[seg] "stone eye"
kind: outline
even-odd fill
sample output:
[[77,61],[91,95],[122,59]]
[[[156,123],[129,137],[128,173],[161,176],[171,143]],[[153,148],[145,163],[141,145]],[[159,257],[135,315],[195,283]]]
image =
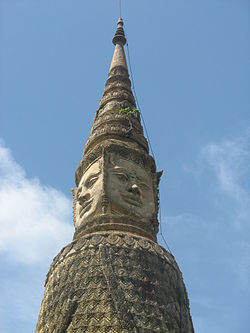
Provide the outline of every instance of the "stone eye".
[[117,176],[119,180],[123,182],[127,182],[128,180],[128,176],[126,174],[122,173],[118,173]]
[[151,188],[145,183],[140,183],[139,186],[142,190],[148,190]]
[[98,177],[93,177],[89,179],[88,179],[85,184],[86,187],[88,188],[92,188],[92,187],[94,184],[98,179]]

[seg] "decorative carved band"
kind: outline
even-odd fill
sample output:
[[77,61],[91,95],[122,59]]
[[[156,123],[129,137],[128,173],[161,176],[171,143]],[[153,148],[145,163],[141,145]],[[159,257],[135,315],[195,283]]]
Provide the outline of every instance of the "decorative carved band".
[[47,282],[57,265],[62,262],[68,257],[76,254],[81,251],[85,251],[94,246],[103,246],[107,245],[114,246],[120,246],[124,248],[136,249],[137,248],[147,251],[156,255],[160,257],[168,264],[172,266],[175,270],[179,272],[179,269],[174,258],[172,254],[171,254],[162,247],[155,242],[144,237],[140,236],[136,236],[130,233],[116,232],[109,233],[111,232],[99,232],[94,233],[73,241],[62,249],[56,257],[54,258],[47,276],[45,286]]

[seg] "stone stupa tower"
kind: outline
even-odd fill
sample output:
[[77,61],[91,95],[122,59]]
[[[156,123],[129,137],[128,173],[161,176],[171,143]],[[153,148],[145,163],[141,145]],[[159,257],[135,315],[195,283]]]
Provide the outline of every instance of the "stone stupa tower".
[[126,40],[123,28],[123,22],[120,17],[113,41],[115,49],[104,92],[91,132],[84,149],[84,153],[76,172],[76,189],[73,190],[75,235],[72,242],[61,250],[52,263],[46,279],[44,296],[35,333],[190,333],[194,332],[189,309],[189,303],[182,275],[173,256],[157,244],[158,220],[158,186],[161,174],[156,171],[155,161],[149,154],[148,143],[144,136],[139,113],[132,93],[124,49]]

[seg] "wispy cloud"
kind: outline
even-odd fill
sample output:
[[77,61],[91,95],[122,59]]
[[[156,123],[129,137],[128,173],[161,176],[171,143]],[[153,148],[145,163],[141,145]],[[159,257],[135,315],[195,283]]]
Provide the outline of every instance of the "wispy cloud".
[[48,267],[52,259],[63,246],[71,241],[73,232],[72,213],[72,201],[61,192],[51,187],[42,185],[38,178],[29,179],[24,170],[14,159],[9,149],[0,140],[0,263],[2,268],[0,275],[0,332],[34,332],[43,292],[43,285]]
[[[237,319],[232,322],[232,318],[247,318],[249,304],[250,280],[250,152],[250,130],[246,130],[237,137],[216,142],[208,142],[197,154],[197,160],[194,166],[186,166],[184,170],[189,178],[188,189],[184,188],[185,193],[190,191],[190,183],[197,192],[193,194],[194,198],[198,198],[201,208],[197,207],[189,212],[181,211],[175,216],[164,216],[162,220],[163,230],[170,245],[184,274],[190,296],[191,308],[194,315],[194,324],[197,332],[221,332],[225,330],[237,331]],[[219,312],[221,308],[226,309],[219,320],[210,320],[206,313]]]
[[234,216],[235,218],[234,223],[239,226],[245,222],[249,223],[250,219],[250,194],[249,190],[250,180],[250,129],[249,129],[239,137],[233,140],[224,140],[218,143],[210,143],[202,149],[199,160],[201,166],[205,169],[209,168],[214,174],[216,182],[215,183],[217,187],[227,198],[231,200],[231,212],[234,208]]
[[199,156],[199,163],[203,170],[211,170],[214,177],[210,179],[214,187],[214,192],[217,198],[216,204],[223,208],[227,215],[225,219],[227,224],[227,228],[224,232],[231,233],[232,237],[231,243],[227,245],[229,249],[234,249],[232,256],[236,254],[238,259],[232,261],[229,256],[226,260],[233,267],[231,267],[238,279],[240,287],[250,289],[250,259],[249,255],[250,247],[250,127],[237,137],[232,139],[226,139],[216,143],[214,142],[207,144],[202,150]]
[[72,202],[63,193],[51,187],[43,186],[37,178],[33,179],[29,179],[22,168],[13,158],[10,150],[0,141],[0,243],[0,256],[8,257],[12,260],[23,263],[28,264],[36,263],[51,258],[51,254],[56,254],[57,251],[72,238]]

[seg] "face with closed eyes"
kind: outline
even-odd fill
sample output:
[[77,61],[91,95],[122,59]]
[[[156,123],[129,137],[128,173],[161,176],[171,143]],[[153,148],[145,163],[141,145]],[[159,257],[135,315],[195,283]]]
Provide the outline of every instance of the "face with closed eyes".
[[131,160],[127,160],[120,158],[112,158],[109,164],[108,175],[107,190],[112,212],[114,213],[127,214],[131,214],[145,218],[151,218],[155,211],[155,207],[153,187],[152,175],[143,168]]
[[101,206],[103,183],[103,177],[101,160],[98,160],[91,165],[83,175],[78,187],[76,191],[76,198],[75,196],[76,201],[75,205],[76,213],[76,227],[80,226],[84,220],[93,216],[98,212],[101,212]]

